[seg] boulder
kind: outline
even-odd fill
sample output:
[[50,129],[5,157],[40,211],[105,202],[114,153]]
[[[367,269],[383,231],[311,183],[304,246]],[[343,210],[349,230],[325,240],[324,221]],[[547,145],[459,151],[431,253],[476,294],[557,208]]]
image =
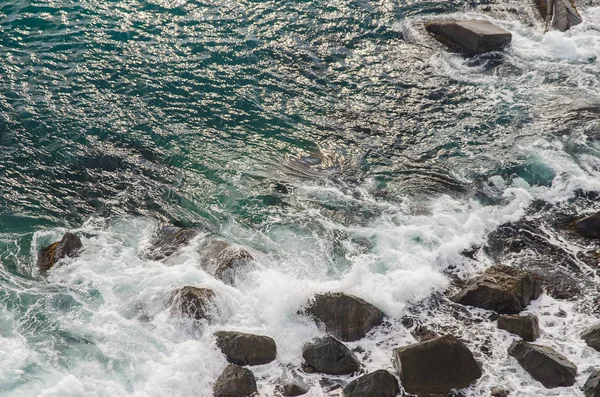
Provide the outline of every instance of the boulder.
[[446,335],[434,339],[402,347],[394,350],[394,360],[403,387],[408,393],[420,395],[447,394],[453,389],[459,389],[467,387],[482,376],[481,368],[474,358],[470,350],[460,341],[452,335]]
[[304,346],[302,355],[306,365],[305,366],[317,372],[332,375],[337,375],[350,374],[356,371],[360,368],[360,363],[354,354],[341,342],[330,336],[326,336],[321,338],[317,338]]
[[243,248],[235,246],[227,242],[220,240],[214,240],[201,247],[201,258],[202,268],[211,275],[227,284],[233,284],[237,273],[242,269],[247,267],[253,259],[252,255],[248,251]]
[[512,343],[508,350],[508,354],[516,359],[521,366],[536,380],[543,384],[547,388],[553,388],[572,385],[576,382],[577,367],[565,357],[549,347],[536,345],[520,340]]
[[307,394],[310,388],[307,385],[300,381],[293,381],[295,382],[286,383],[278,387],[278,391],[280,392],[282,396],[287,397],[293,397],[302,395]]
[[353,381],[343,389],[343,397],[395,397],[401,392],[396,378],[386,370],[378,370],[361,377]]
[[374,306],[360,298],[354,296],[341,293],[328,293],[316,295],[313,300],[309,303],[304,312],[319,322],[323,323],[327,332],[343,341],[355,341],[362,338],[374,327],[382,323],[384,316],[383,312]]
[[446,21],[429,22],[425,27],[427,31],[431,34],[439,41],[457,50],[471,54],[478,54],[500,50],[511,42],[512,37],[511,33],[488,21],[482,20],[450,20]]
[[533,315],[526,316],[508,315],[503,315],[498,318],[497,323],[499,329],[502,329],[519,336],[524,340],[529,342],[533,342],[539,337],[540,333],[538,317]]
[[215,333],[217,345],[226,357],[229,362],[242,366],[251,365],[259,365],[266,364],[276,359],[276,345],[274,340],[267,336],[257,335],[238,332],[223,331],[219,331]]
[[546,23],[546,29],[553,28],[564,32],[572,27],[581,23],[582,19],[578,12],[574,3],[572,0],[535,0],[534,3],[542,18]]
[[466,286],[456,295],[451,300],[461,304],[491,310],[504,314],[517,314],[529,304],[531,300],[538,298],[541,293],[541,282],[532,276],[530,273],[507,266],[499,265],[494,265],[486,270],[482,275],[477,276],[468,282]]
[[593,348],[598,351],[600,351],[600,324],[597,324],[588,328],[582,332],[581,337],[586,343],[589,346]]
[[61,240],[53,243],[48,246],[44,247],[40,250],[38,255],[37,266],[41,272],[45,272],[52,268],[59,260],[68,257],[75,257],[78,253],[82,246],[81,240],[74,234],[68,232],[63,235]]
[[596,213],[580,219],[576,221],[571,224],[571,228],[577,233],[583,237],[595,239],[600,239],[600,212],[596,212]]
[[157,230],[148,250],[147,251],[144,256],[149,259],[154,260],[161,260],[171,256],[182,247],[186,245],[198,234],[198,230],[194,229],[182,228],[174,226],[163,226]]
[[583,387],[584,392],[586,397],[600,397],[600,369],[596,369],[588,378]]
[[185,286],[173,292],[171,296],[171,306],[173,311],[179,314],[198,320],[210,320],[215,309],[214,300],[216,296],[215,292],[209,289],[190,286]]
[[253,396],[257,391],[257,384],[253,373],[248,369],[233,364],[229,364],[217,379],[213,387],[214,397],[242,397]]

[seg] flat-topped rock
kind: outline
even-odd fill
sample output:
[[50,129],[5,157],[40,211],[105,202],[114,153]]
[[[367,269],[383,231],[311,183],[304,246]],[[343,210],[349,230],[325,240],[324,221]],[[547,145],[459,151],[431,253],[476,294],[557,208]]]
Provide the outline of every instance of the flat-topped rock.
[[520,340],[512,343],[508,350],[509,355],[515,358],[518,362],[533,378],[541,383],[547,388],[553,388],[573,385],[576,381],[577,367],[564,356],[549,347],[533,344]]
[[61,259],[68,257],[72,257],[76,256],[82,247],[81,239],[72,233],[67,232],[63,236],[61,240],[44,247],[39,251],[37,265],[41,272],[45,272],[49,270]]
[[250,334],[246,333],[227,331],[219,331],[215,333],[217,345],[226,357],[229,362],[242,366],[251,365],[259,365],[266,364],[276,359],[276,345],[274,340],[267,336]]
[[488,21],[482,20],[451,20],[449,21],[443,21],[431,22],[426,25],[426,30],[433,35],[439,41],[455,49],[471,54],[479,54],[487,52],[500,50],[511,42],[512,38],[511,33]]
[[509,315],[503,315],[498,318],[497,323],[499,329],[502,329],[519,336],[524,340],[530,342],[534,341],[540,336],[539,322],[537,316],[531,315],[527,316]]

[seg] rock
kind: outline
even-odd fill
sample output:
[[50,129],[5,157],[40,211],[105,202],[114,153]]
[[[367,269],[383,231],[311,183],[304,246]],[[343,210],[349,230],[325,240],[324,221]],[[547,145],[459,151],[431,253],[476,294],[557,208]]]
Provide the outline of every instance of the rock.
[[363,376],[353,381],[343,389],[343,397],[395,397],[401,392],[396,378],[386,370],[378,370]]
[[536,345],[520,340],[512,343],[508,350],[508,354],[515,358],[522,367],[536,380],[540,382],[547,388],[553,388],[573,385],[576,379],[577,367],[565,357],[549,347]]
[[419,342],[423,342],[429,340],[437,338],[439,335],[434,331],[423,325],[418,325],[410,332],[413,337]]
[[278,387],[279,392],[285,397],[293,397],[303,395],[309,392],[309,387],[301,381],[295,381],[293,382],[287,383]]
[[583,387],[584,392],[586,397],[600,397],[600,369],[596,369],[588,378]]
[[68,232],[63,235],[61,240],[53,243],[48,246],[44,247],[39,251],[37,265],[41,272],[45,272],[52,268],[59,260],[68,257],[73,257],[77,255],[82,246],[81,240],[74,234]]
[[443,394],[449,393],[453,389],[459,389],[467,387],[483,375],[479,365],[475,360],[470,350],[461,342],[450,334],[427,341],[409,345],[394,350],[395,364],[403,387],[408,393],[420,395]]
[[510,395],[510,391],[508,390],[497,387],[492,387],[490,391],[491,393],[491,397],[507,397]]
[[307,366],[318,372],[333,375],[340,375],[353,373],[360,368],[360,363],[354,354],[341,342],[330,336],[326,336],[321,338],[317,338],[304,346],[302,355]]
[[215,333],[217,345],[224,354],[229,362],[242,366],[251,365],[259,365],[266,364],[276,359],[276,346],[275,341],[271,338],[266,336],[250,334],[238,332],[219,331]]
[[161,260],[171,256],[182,247],[186,245],[198,234],[198,230],[194,229],[190,229],[173,226],[165,226],[158,229],[150,245],[150,247],[144,256],[149,259],[154,260]]
[[328,293],[315,296],[314,300],[310,302],[305,311],[306,314],[323,323],[327,332],[333,335],[343,341],[354,341],[363,338],[373,327],[382,323],[384,315],[382,311],[360,298],[354,296],[341,293]]
[[497,319],[498,328],[520,336],[524,341],[533,342],[540,336],[538,317],[533,315],[526,316],[508,315],[502,315]]
[[234,364],[229,364],[217,379],[213,387],[214,397],[245,397],[254,395],[257,391],[257,387],[255,378],[253,374],[249,369],[243,368]]
[[478,54],[500,50],[511,42],[512,37],[511,33],[488,21],[482,20],[452,20],[448,21],[430,22],[425,27],[428,32],[433,35],[439,41],[453,48],[456,48],[469,54]]
[[600,324],[597,324],[588,328],[582,332],[581,337],[585,341],[587,345],[593,348],[598,351],[600,351]]
[[216,295],[212,290],[204,288],[199,288],[191,286],[185,286],[173,292],[171,299],[171,306],[175,312],[197,320],[201,320],[203,319],[210,320],[212,317],[212,313],[215,309],[214,302]]
[[583,237],[595,239],[600,239],[600,212],[597,212],[591,215],[580,219],[576,221],[571,224],[571,228],[577,233]]
[[243,248],[234,246],[227,242],[220,240],[214,240],[205,245],[201,250],[202,268],[211,275],[227,284],[233,284],[235,279],[236,273],[242,269],[248,266],[253,259],[252,255],[248,251]]
[[541,293],[541,283],[528,272],[518,270],[509,266],[495,265],[486,270],[482,275],[477,276],[468,282],[466,286],[456,295],[451,300],[464,305],[473,306],[506,314],[517,314],[529,304],[531,300],[538,298]]
[[572,27],[581,23],[582,19],[578,12],[574,3],[572,0],[536,0],[534,3],[541,16],[546,22],[546,30],[550,27],[564,32]]

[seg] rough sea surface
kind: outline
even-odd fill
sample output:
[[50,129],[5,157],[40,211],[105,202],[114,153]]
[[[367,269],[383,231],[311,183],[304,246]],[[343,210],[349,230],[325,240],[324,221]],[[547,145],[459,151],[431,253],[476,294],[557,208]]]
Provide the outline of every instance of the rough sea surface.
[[[381,308],[389,316],[385,324],[349,347],[358,349],[366,371],[393,368],[392,349],[415,341],[410,332],[417,323],[462,337],[483,365],[484,376],[462,394],[487,397],[492,386],[510,389],[515,396],[584,396],[580,389],[600,357],[579,338],[579,332],[600,319],[594,299],[598,296],[597,260],[582,260],[580,254],[597,249],[554,224],[562,214],[584,214],[600,209],[593,192],[600,192],[600,5],[595,1],[577,1],[584,22],[565,33],[545,30],[528,1],[360,0],[247,1],[211,0],[1,0],[0,5],[0,395],[4,397],[155,396],[211,396],[213,382],[227,364],[211,333],[224,329],[270,335],[278,345],[278,360],[253,369],[263,396],[271,396],[279,378],[301,367],[301,345],[324,332],[297,312],[315,293],[335,290],[357,295]],[[545,242],[563,253],[544,259],[544,266],[572,275],[581,293],[569,301],[544,294],[525,311],[540,316],[541,344],[551,346],[578,365],[578,385],[550,390],[537,383],[505,352],[515,337],[497,328],[488,311],[455,309],[443,295],[454,279],[465,279],[498,261],[526,267],[541,260],[535,250],[498,257],[483,248],[500,225],[522,219],[535,223]],[[440,17],[489,19],[513,34],[512,45],[503,52],[470,58],[449,52],[425,33],[423,23]],[[209,233],[248,248],[256,259],[253,269],[232,287],[215,279],[200,269],[198,248]],[[170,316],[167,304],[172,289],[186,285],[213,288],[218,294],[219,315],[214,324],[199,329],[190,322]],[[192,244],[162,263],[140,257],[159,224],[170,223],[206,229]],[[38,249],[59,238],[67,230],[81,235],[85,251],[43,276],[35,268]],[[321,377],[301,374],[311,387],[308,396],[338,396],[351,377]]]

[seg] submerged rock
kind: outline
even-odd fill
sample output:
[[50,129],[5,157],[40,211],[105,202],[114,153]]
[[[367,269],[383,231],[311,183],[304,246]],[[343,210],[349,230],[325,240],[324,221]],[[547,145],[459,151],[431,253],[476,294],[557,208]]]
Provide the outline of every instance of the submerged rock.
[[595,239],[600,239],[600,212],[596,212],[596,213],[578,220],[572,223],[571,226],[574,231],[583,237]]
[[546,27],[547,29],[551,27],[563,32],[581,23],[582,19],[577,10],[576,6],[572,0],[534,0],[534,3],[540,15],[546,22]]
[[145,257],[152,260],[161,260],[170,257],[177,251],[187,244],[198,234],[198,230],[194,229],[181,228],[176,226],[164,226],[157,230],[148,250],[145,254]]
[[317,338],[304,346],[302,355],[307,366],[317,372],[333,375],[351,374],[360,368],[360,363],[354,354],[341,342],[330,336],[326,336],[321,338]]
[[229,364],[217,379],[213,387],[214,397],[246,397],[255,395],[257,392],[257,384],[253,373],[249,369],[243,368],[234,364]]
[[401,392],[396,378],[386,370],[378,370],[361,377],[353,381],[343,389],[343,397],[395,397]]
[[430,22],[426,26],[426,30],[433,35],[439,41],[449,46],[471,54],[479,54],[493,51],[500,50],[511,42],[512,38],[511,33],[488,21],[482,20],[453,20],[449,21]]
[[538,317],[533,315],[526,316],[508,315],[503,315],[498,318],[497,323],[499,329],[502,329],[519,336],[525,341],[532,342],[538,338],[540,334]]
[[202,264],[202,268],[211,275],[227,284],[233,284],[237,273],[242,269],[248,267],[253,258],[251,254],[246,249],[235,246],[227,242],[220,240],[215,240],[210,242],[201,248]]
[[52,268],[59,260],[68,257],[73,257],[77,255],[82,246],[81,240],[74,234],[68,232],[63,235],[61,240],[53,243],[48,246],[44,247],[39,251],[37,265],[41,272],[45,272]]
[[441,394],[449,393],[453,389],[459,389],[467,387],[483,375],[481,368],[474,358],[470,350],[461,342],[452,335],[447,335],[435,339],[402,347],[394,350],[394,357],[396,366],[402,385],[408,393],[420,395]]
[[384,316],[383,312],[374,306],[360,298],[354,296],[341,293],[328,293],[316,295],[305,309],[305,313],[318,321],[323,323],[327,332],[344,341],[354,341],[362,338],[374,327],[382,323]]
[[541,283],[529,273],[508,266],[498,265],[494,265],[486,270],[482,275],[477,276],[468,282],[466,286],[456,295],[451,300],[464,305],[472,306],[494,311],[505,314],[517,314],[529,304],[531,300],[538,298],[541,293]]
[[198,320],[210,320],[215,309],[214,300],[216,296],[215,292],[209,289],[190,286],[185,286],[173,292],[171,299],[171,306],[176,313]]
[[271,338],[266,336],[250,334],[238,332],[223,331],[219,331],[215,333],[217,345],[226,357],[229,362],[242,366],[249,365],[259,365],[266,364],[276,359],[276,346],[275,341]]
[[508,350],[509,355],[515,358],[518,362],[533,378],[541,383],[547,388],[553,388],[573,385],[576,379],[577,367],[564,356],[549,347],[536,345],[520,340],[512,343]]
[[596,369],[588,378],[583,387],[584,392],[586,397],[600,397],[600,369]]
[[585,341],[587,345],[593,348],[598,351],[600,351],[600,324],[598,324],[588,328],[582,332],[581,337]]

